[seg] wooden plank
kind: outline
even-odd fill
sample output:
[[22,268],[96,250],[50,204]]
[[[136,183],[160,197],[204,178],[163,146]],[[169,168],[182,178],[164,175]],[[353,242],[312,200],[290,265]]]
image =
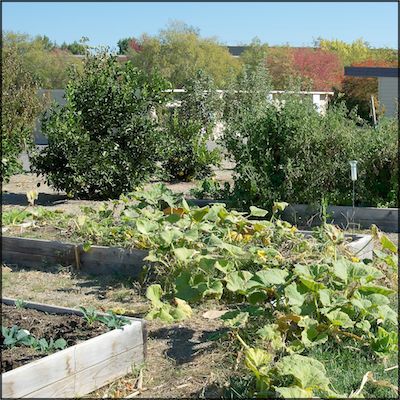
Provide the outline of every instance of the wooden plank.
[[[389,232],[399,232],[399,208],[355,207],[353,216],[353,208],[349,206],[328,206],[327,213],[332,215],[327,221],[345,227],[353,220],[363,228],[369,229],[372,224],[377,225],[379,229]],[[304,204],[292,204],[287,207],[282,214],[282,218],[292,223],[305,225],[311,219],[310,226],[320,225],[321,221],[318,207]]]
[[50,256],[59,256],[64,257],[68,255],[72,255],[73,249],[75,245],[68,243],[63,243],[58,241],[54,241],[30,238],[11,237],[3,236],[2,239],[2,251],[5,252],[10,251],[23,253],[43,255]]
[[23,396],[25,398],[55,398],[66,397],[70,398],[82,396],[95,390],[129,373],[143,362],[143,358],[140,347],[136,347],[117,355],[98,364],[92,366],[73,375],[48,385],[47,386]]
[[[137,249],[126,249],[115,247],[97,246],[93,246],[86,252],[83,251],[82,244],[77,246],[73,244],[60,242],[36,239],[12,237],[3,237],[2,250],[2,261],[11,264],[18,264],[29,267],[33,267],[39,263],[41,265],[46,262],[55,264],[78,266],[81,271],[88,274],[101,275],[106,275],[113,273],[130,276],[135,278],[139,276],[145,263],[144,258],[148,255],[148,251]],[[78,261],[75,254],[75,249],[77,249],[78,257]]]
[[142,324],[138,321],[131,321],[131,325],[127,325],[120,329],[115,329],[107,333],[88,340],[79,344],[75,352],[75,367],[76,373],[93,365],[97,364],[118,354],[125,352],[134,347],[141,346],[143,347]]
[[[133,362],[136,366],[145,359],[146,351],[146,324],[143,320],[129,317],[131,324],[125,326],[121,329],[116,329],[71,347],[2,374],[2,389],[3,397],[73,397],[86,394],[129,372]],[[50,313],[83,315],[80,311],[63,307],[27,302],[26,307],[33,308]],[[15,299],[6,298],[2,299],[3,304],[15,305]]]
[[7,398],[14,397],[22,397],[49,384],[63,379],[69,375],[74,374],[75,370],[75,346],[71,347],[27,364],[2,374],[2,395]]
[[49,257],[47,258],[44,256],[33,254],[29,254],[9,251],[5,252],[3,250],[2,255],[2,263],[9,264],[14,264],[27,267],[33,267],[42,266],[46,262],[52,262],[57,264],[56,259]]

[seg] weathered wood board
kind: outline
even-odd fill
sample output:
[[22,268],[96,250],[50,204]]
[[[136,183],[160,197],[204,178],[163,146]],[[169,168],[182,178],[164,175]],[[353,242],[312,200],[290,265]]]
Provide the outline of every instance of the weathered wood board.
[[[385,232],[399,232],[399,208],[356,207],[346,206],[327,206],[327,221],[344,228],[353,223],[363,229],[369,229],[373,223],[381,230]],[[281,218],[295,225],[308,226],[316,226],[321,224],[321,219],[318,206],[313,206],[305,204],[289,204],[282,213]],[[207,205],[211,205],[217,203],[222,203],[229,204],[229,200],[195,199],[187,199],[188,204],[203,207]]]
[[[327,206],[328,222],[339,226],[343,228],[349,226],[353,223],[363,229],[369,229],[373,223],[380,229],[385,232],[399,232],[399,208],[393,208],[357,207],[353,208],[349,206]],[[305,226],[315,226],[321,224],[321,220],[318,207],[314,207],[303,204],[291,204],[282,212],[282,218],[294,224],[299,224]]]
[[[2,398],[71,398],[83,396],[129,373],[144,362],[146,355],[147,333],[145,320],[128,318],[131,323],[120,329],[116,329],[20,367],[2,374]],[[63,307],[51,306],[37,303],[27,302],[26,307],[33,308],[50,313],[83,315],[80,311]],[[4,304],[15,304],[14,299],[1,299]]]
[[[3,236],[2,241],[2,263],[15,264],[28,267],[36,267],[46,264],[59,264],[65,266],[71,266],[84,273],[91,275],[106,275],[115,274],[137,278],[140,274],[145,263],[144,258],[148,255],[148,251],[137,249],[125,249],[114,247],[96,246],[92,246],[88,252],[84,252],[82,246],[72,244],[46,240]],[[361,259],[368,258],[372,259],[373,243],[372,239],[370,235],[356,235],[346,234],[346,237],[352,240],[347,246]],[[305,234],[311,234],[310,231],[300,231]]]
[[41,265],[45,263],[56,264],[67,266],[71,266],[87,274],[100,275],[117,274],[126,275],[135,278],[139,276],[145,263],[144,258],[148,255],[148,251],[137,249],[124,249],[116,247],[96,246],[92,246],[86,253],[83,249],[82,245],[78,245],[56,241],[37,239],[2,236],[2,262],[12,264],[16,264],[29,267],[33,267]]

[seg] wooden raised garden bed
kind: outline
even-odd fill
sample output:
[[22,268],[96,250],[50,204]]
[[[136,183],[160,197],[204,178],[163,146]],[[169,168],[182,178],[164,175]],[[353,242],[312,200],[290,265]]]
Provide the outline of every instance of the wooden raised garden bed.
[[[83,396],[131,372],[144,361],[146,354],[147,331],[145,321],[134,318],[127,318],[130,323],[72,346],[6,372],[2,374],[2,398],[71,398]],[[82,312],[73,309],[53,306],[36,303],[25,303],[24,308],[34,309],[49,314],[83,316]],[[15,300],[3,298],[2,303],[8,305],[15,305]]]
[[2,236],[2,262],[30,267],[36,267],[46,263],[67,266],[71,266],[85,273],[93,275],[101,275],[118,274],[130,276],[134,278],[138,277],[144,264],[144,259],[148,254],[146,250],[135,249],[129,250],[116,247],[98,246],[92,246],[86,253],[83,249],[82,245],[78,245],[49,240]]
[[[3,236],[2,241],[2,262],[8,264],[15,264],[28,267],[37,267],[45,263],[67,266],[71,266],[77,270],[90,275],[102,275],[117,274],[137,278],[140,274],[145,263],[144,259],[148,254],[147,250],[133,249],[126,249],[114,247],[98,246],[92,246],[89,251],[85,252],[81,245],[77,245],[48,240]],[[357,235],[346,234],[346,238],[351,238],[351,242],[346,245],[359,259],[372,259],[373,253],[373,243],[371,235],[355,234]],[[311,231],[299,231],[307,236],[311,235]]]

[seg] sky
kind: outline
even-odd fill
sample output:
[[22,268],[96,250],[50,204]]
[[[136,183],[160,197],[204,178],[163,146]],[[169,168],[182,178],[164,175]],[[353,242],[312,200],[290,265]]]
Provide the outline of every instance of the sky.
[[57,43],[78,41],[83,35],[90,39],[89,43],[94,46],[105,45],[115,48],[119,39],[127,37],[138,37],[144,33],[155,35],[171,21],[178,20],[199,28],[201,37],[216,37],[224,45],[239,45],[248,44],[255,37],[271,45],[311,46],[314,40],[320,37],[327,39],[339,39],[349,43],[361,37],[373,47],[385,47],[398,48],[398,3],[392,2],[325,3],[321,2],[287,3],[228,3],[217,2],[209,3],[180,3],[176,2],[160,3],[119,3],[115,2],[99,3],[92,2],[70,3],[10,3],[2,3],[2,30],[38,35],[45,35]]

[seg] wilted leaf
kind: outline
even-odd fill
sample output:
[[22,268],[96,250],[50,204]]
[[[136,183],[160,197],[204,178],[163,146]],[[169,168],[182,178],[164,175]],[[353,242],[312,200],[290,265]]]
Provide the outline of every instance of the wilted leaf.
[[392,252],[393,253],[397,253],[398,251],[397,247],[386,235],[382,235],[380,241],[383,248],[388,250]]
[[146,296],[152,303],[154,307],[157,307],[162,306],[161,298],[163,293],[161,286],[158,284],[153,284],[148,287],[146,291]]

